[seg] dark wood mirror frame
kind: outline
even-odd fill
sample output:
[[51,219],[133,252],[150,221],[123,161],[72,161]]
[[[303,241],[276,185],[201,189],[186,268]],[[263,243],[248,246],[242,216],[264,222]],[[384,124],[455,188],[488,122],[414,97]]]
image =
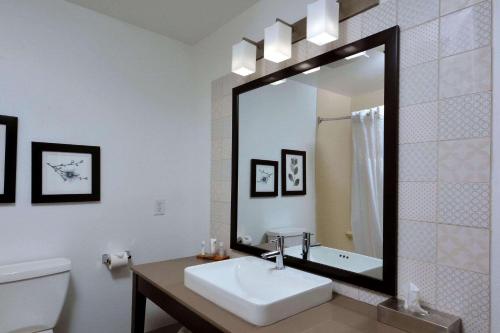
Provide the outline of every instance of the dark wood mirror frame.
[[232,178],[231,209],[231,234],[230,245],[232,249],[258,256],[267,251],[257,247],[237,243],[238,182],[239,132],[239,95],[274,82],[303,72],[309,69],[328,64],[363,51],[371,49],[381,45],[385,45],[384,102],[384,174],[383,219],[384,226],[383,237],[383,279],[381,280],[337,268],[292,257],[285,256],[285,265],[380,292],[395,296],[397,288],[397,241],[398,219],[398,152],[399,90],[399,27],[397,26],[375,34],[268,75],[234,88],[233,93],[232,134]]

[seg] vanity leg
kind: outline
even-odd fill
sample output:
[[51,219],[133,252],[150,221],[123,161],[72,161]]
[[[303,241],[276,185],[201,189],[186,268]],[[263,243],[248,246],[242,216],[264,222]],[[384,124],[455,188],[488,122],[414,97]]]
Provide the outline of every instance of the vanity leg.
[[136,274],[133,274],[133,283],[132,306],[132,316],[131,329],[131,333],[144,333],[145,315],[146,297],[139,292],[138,287],[138,278]]

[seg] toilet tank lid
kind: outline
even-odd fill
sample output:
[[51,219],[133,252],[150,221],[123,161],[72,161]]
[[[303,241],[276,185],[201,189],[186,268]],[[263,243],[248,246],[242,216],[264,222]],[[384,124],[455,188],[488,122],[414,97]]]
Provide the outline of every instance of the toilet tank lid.
[[55,259],[50,259],[5,265],[0,267],[0,284],[23,280],[45,276],[65,272],[71,270],[71,262],[69,259],[61,258],[53,258]]
[[283,227],[279,228],[269,229],[266,233],[267,235],[272,237],[275,236],[282,236],[289,237],[298,236],[302,235],[303,232],[307,232],[305,228],[297,227]]

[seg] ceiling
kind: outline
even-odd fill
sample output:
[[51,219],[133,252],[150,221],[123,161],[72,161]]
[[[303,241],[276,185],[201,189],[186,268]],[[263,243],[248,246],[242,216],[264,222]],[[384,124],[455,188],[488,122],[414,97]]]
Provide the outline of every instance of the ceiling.
[[215,31],[236,16],[255,4],[259,0],[65,0],[67,1],[143,28],[191,45],[195,44]]
[[368,51],[369,58],[363,56],[349,60],[343,59],[325,66],[322,66],[320,71],[308,75],[298,74],[290,79],[307,84],[318,88],[328,90],[346,96],[354,96],[368,93],[383,89],[384,85],[384,65],[385,57],[382,46]]

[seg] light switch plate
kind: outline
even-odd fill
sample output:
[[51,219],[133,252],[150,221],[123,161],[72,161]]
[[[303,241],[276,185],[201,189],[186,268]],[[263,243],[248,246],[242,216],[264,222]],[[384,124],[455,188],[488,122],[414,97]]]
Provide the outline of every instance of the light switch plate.
[[154,203],[154,212],[153,210],[154,216],[161,216],[166,214],[166,200],[162,199],[156,199]]

